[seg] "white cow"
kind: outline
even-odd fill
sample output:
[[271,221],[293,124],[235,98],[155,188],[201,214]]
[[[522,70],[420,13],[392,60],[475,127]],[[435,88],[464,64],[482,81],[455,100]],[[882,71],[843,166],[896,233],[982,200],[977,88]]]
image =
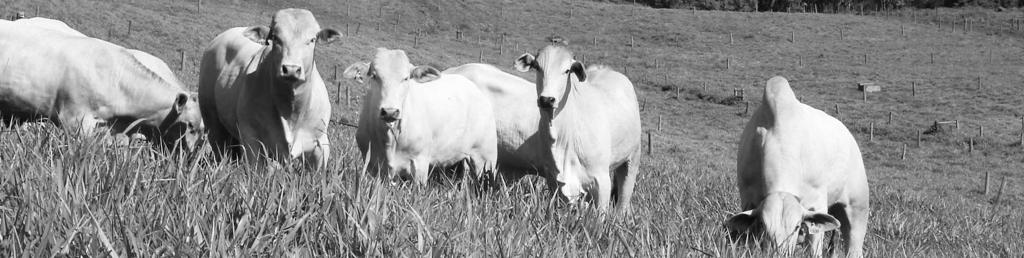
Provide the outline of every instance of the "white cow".
[[749,233],[755,237],[768,237],[765,243],[772,244],[783,254],[791,253],[804,237],[810,237],[810,247],[814,255],[821,255],[824,232],[840,228],[847,246],[847,254],[851,257],[861,257],[869,213],[869,191],[860,150],[853,136],[841,122],[821,111],[799,102],[785,78],[775,77],[767,81],[762,104],[747,123],[740,140],[737,167],[738,186],[743,212],[735,215],[725,222],[734,235]]
[[275,161],[282,162],[300,157],[308,168],[325,168],[329,157],[329,145],[327,129],[331,114],[331,106],[326,88],[314,62],[314,47],[318,44],[327,44],[341,37],[340,33],[332,29],[321,29],[311,12],[300,9],[284,9],[275,13],[270,26],[238,27],[229,29],[217,36],[206,50],[203,56],[199,81],[199,94],[203,118],[209,130],[209,142],[218,155],[243,153],[251,162],[264,155]]
[[598,209],[607,210],[612,198],[617,198],[617,206],[624,211],[629,211],[631,198],[639,166],[641,139],[642,132],[638,106],[633,86],[627,77],[604,66],[586,68],[573,58],[573,54],[566,46],[555,44],[540,49],[536,57],[530,54],[523,54],[515,60],[515,68],[522,72],[536,70],[537,104],[541,110],[538,137],[545,141],[544,148],[535,150],[547,156],[546,170],[550,171],[548,179],[561,185],[560,192],[572,202],[587,194],[596,198]]
[[16,24],[31,26],[47,29],[53,30],[56,32],[64,33],[73,36],[88,37],[80,32],[72,28],[62,21],[58,20],[51,19],[39,17],[34,17],[32,18],[25,18],[12,21]]
[[493,107],[497,132],[498,170],[506,180],[514,180],[528,174],[539,174],[546,161],[543,154],[537,150],[545,148],[545,142],[538,134],[538,126],[541,118],[540,111],[535,100],[537,93],[534,83],[514,75],[505,72],[491,65],[475,63],[471,63],[447,69],[441,73],[461,75],[473,82],[489,99]]
[[375,173],[382,173],[389,178],[413,178],[417,183],[426,184],[432,168],[447,168],[467,160],[476,176],[482,176],[484,172],[492,171],[497,161],[497,143],[493,111],[487,97],[470,81],[461,75],[443,74],[430,66],[413,66],[404,51],[378,48],[372,63],[355,63],[345,70],[344,76],[362,82],[368,78],[370,86],[364,98],[356,139],[359,148],[365,157],[369,157],[370,165],[367,169]]
[[0,106],[0,113],[5,121],[17,123],[42,119],[47,119],[64,128],[83,133],[91,133],[98,124],[110,124],[114,133],[139,133],[167,148],[189,147],[204,132],[197,102],[183,87],[179,81],[166,79],[134,56],[132,51],[102,40],[86,37],[62,24],[64,29],[57,30],[44,26],[27,25],[20,20],[18,22],[0,21],[0,72]]

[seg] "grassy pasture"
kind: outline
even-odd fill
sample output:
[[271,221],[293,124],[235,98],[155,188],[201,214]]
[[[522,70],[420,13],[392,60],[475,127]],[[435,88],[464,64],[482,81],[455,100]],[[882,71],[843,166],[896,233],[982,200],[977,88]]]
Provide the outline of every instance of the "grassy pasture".
[[[276,170],[154,153],[144,146],[110,146],[92,138],[67,136],[51,126],[6,130],[0,136],[0,250],[8,256],[93,255],[291,255],[598,256],[770,256],[729,243],[720,223],[739,208],[734,179],[736,140],[746,120],[744,100],[756,109],[764,82],[773,75],[786,76],[804,102],[840,117],[861,142],[872,190],[872,214],[865,252],[868,256],[1011,257],[1024,255],[1024,218],[1015,208],[1024,206],[1024,146],[1019,145],[1024,96],[1018,92],[1024,83],[1024,31],[1010,24],[1024,17],[1022,10],[943,9],[862,16],[843,14],[714,12],[658,9],[582,1],[451,1],[429,0],[403,1],[201,1],[44,1],[0,0],[0,12],[6,16],[17,10],[63,20],[83,33],[159,56],[178,69],[182,52],[186,56],[178,76],[193,88],[198,76],[198,57],[209,40],[228,27],[267,24],[273,11],[287,6],[311,9],[322,25],[344,32],[342,43],[318,47],[317,65],[326,79],[334,81],[334,69],[369,58],[376,46],[407,49],[414,63],[446,67],[482,60],[510,70],[512,58],[542,46],[544,36],[558,35],[568,38],[586,64],[605,63],[627,73],[637,84],[645,127],[653,138],[652,154],[644,158],[632,215],[610,216],[603,221],[590,210],[561,204],[531,178],[504,191],[474,195],[459,182],[442,180],[428,187],[384,184],[361,175],[361,161],[353,140],[354,130],[340,123],[356,120],[362,85],[345,81],[331,85],[332,99],[352,95],[350,106],[343,100],[334,107],[335,124],[330,131],[334,155],[327,172]],[[950,126],[917,142],[917,131],[927,131],[934,121],[960,121],[959,130]],[[855,84],[867,80],[884,86],[864,101]],[[733,89],[744,89],[746,100],[732,99]],[[983,192],[986,172],[993,182],[989,193]]]

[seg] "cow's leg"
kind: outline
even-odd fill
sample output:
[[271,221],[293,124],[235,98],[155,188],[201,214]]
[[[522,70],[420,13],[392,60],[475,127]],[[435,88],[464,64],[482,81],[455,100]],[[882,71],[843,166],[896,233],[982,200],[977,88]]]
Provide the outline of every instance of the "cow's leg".
[[414,181],[421,185],[427,185],[429,178],[429,161],[424,157],[417,157],[411,160],[411,167],[409,170],[409,172],[413,173]]
[[207,141],[210,145],[216,159],[221,159],[226,156],[230,156],[232,158],[239,158],[238,140],[233,137],[219,121],[217,118],[209,119],[204,121],[207,131]]
[[847,211],[847,205],[844,203],[837,203],[830,206],[827,213],[837,219],[840,223],[839,231],[832,231],[827,239],[829,243],[827,250],[829,257],[836,257],[838,250],[837,246],[838,242],[837,239],[837,235],[841,233],[844,236],[848,234],[850,230],[850,220]]
[[593,171],[589,173],[594,176],[595,181],[597,190],[596,199],[598,207],[598,210],[603,211],[601,212],[607,211],[611,201],[611,193],[613,188],[611,171],[603,170],[603,168],[607,168],[607,166],[597,166],[599,167],[598,171]]
[[330,143],[328,138],[326,134],[319,137],[315,143],[313,148],[308,152],[304,155],[305,163],[306,168],[312,170],[318,170],[326,168],[327,163],[329,158],[330,150]]
[[863,244],[867,230],[869,212],[869,208],[865,200],[865,204],[860,204],[855,202],[851,205],[847,206],[845,210],[849,218],[849,230],[843,230],[843,238],[847,245],[846,254],[847,252],[847,257],[863,257]]
[[632,197],[636,180],[639,170],[639,150],[631,158],[615,170],[615,189],[617,200],[617,207],[620,212],[627,213],[631,212],[631,197]]
[[807,236],[809,241],[809,247],[811,252],[814,257],[821,257],[823,252],[823,248],[825,232],[815,234],[810,234]]

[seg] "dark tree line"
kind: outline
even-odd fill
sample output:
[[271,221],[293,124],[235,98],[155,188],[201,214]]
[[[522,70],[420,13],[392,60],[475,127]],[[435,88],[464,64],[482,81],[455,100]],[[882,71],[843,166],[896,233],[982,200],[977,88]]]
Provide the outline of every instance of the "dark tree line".
[[680,8],[685,9],[694,8],[704,10],[756,11],[803,12],[848,12],[864,10],[888,10],[906,8],[925,8],[948,7],[978,6],[987,7],[1024,7],[1024,0],[634,0],[595,0],[595,1],[642,4],[656,8]]

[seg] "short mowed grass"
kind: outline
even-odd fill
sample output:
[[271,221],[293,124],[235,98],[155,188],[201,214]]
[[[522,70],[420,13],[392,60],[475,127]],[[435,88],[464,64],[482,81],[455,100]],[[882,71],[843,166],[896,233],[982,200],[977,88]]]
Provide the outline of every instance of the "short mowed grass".
[[[721,223],[739,209],[735,177],[736,141],[748,116],[744,107],[757,108],[764,81],[775,75],[787,76],[802,101],[841,118],[861,143],[871,187],[871,215],[865,253],[874,257],[1012,257],[1024,255],[1024,218],[1017,209],[1024,204],[1024,146],[1019,145],[1024,96],[1018,92],[1024,83],[1023,32],[1009,26],[1012,19],[1024,16],[1020,10],[945,9],[868,15],[789,13],[751,13],[666,10],[584,1],[441,1],[203,1],[199,7],[196,1],[10,1],[0,4],[4,16],[18,10],[62,20],[89,35],[158,55],[177,69],[182,51],[187,56],[179,77],[194,89],[199,55],[210,39],[228,27],[266,25],[274,10],[288,6],[313,10],[321,24],[347,34],[341,43],[318,47],[317,65],[326,80],[335,81],[334,69],[369,58],[376,46],[407,49],[414,63],[447,67],[482,60],[510,71],[511,59],[542,46],[546,36],[559,35],[570,40],[579,60],[610,65],[630,76],[638,87],[644,125],[653,140],[651,155],[644,156],[632,214],[604,214],[557,200],[538,178],[528,178],[505,189],[477,192],[458,179],[439,179],[427,186],[383,183],[364,174],[360,154],[354,146],[354,129],[342,124],[356,120],[363,86],[346,81],[328,86],[333,100],[350,93],[352,103],[336,102],[330,135],[333,155],[327,171],[273,169],[192,155],[154,151],[145,144],[106,144],[104,138],[72,136],[50,125],[5,129],[0,135],[0,251],[7,256],[93,255],[162,256],[420,256],[771,256],[769,252],[732,244]],[[926,131],[934,121],[959,120],[960,129],[947,126],[917,142],[917,131]],[[883,92],[869,94],[865,102],[855,85],[859,80],[883,84]],[[732,98],[733,90],[744,89],[745,99]],[[974,22],[966,32],[962,26],[964,16]],[[984,192],[986,173],[991,181],[989,193]]]

